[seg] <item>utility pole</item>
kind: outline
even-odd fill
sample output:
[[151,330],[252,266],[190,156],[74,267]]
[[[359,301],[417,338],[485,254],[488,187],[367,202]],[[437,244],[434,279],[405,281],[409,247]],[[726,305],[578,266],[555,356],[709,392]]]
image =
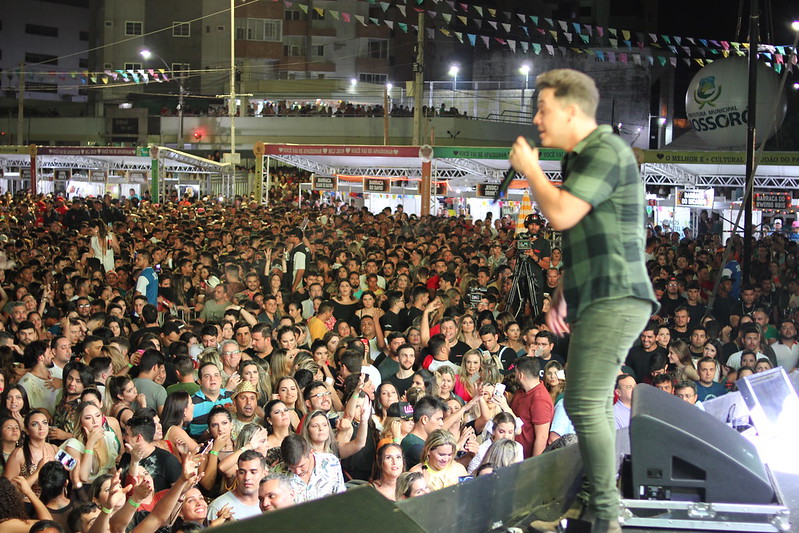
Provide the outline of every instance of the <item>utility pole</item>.
[[24,131],[24,104],[25,82],[25,66],[23,62],[20,65],[18,85],[18,113],[17,136],[17,140],[16,144],[21,146],[25,144]]
[[234,10],[235,8],[235,0],[230,0],[230,77],[229,81],[230,85],[229,104],[230,130],[230,163],[235,169],[235,156],[236,152],[235,135],[236,96],[235,91],[235,18]]
[[752,251],[751,241],[753,220],[752,211],[754,172],[754,158],[757,139],[756,122],[757,97],[756,93],[757,83],[757,62],[759,42],[759,0],[751,0],[750,7],[750,13],[748,71],[748,107],[746,157],[745,171],[747,185],[742,207],[744,211],[744,235],[742,265],[742,279],[744,284],[749,282]]
[[413,127],[413,146],[419,146],[422,142],[422,120],[423,122],[422,108],[424,81],[424,52],[425,30],[424,26],[425,22],[423,11],[418,13],[418,28],[416,56],[416,60],[413,67],[415,72],[414,85],[414,104]]

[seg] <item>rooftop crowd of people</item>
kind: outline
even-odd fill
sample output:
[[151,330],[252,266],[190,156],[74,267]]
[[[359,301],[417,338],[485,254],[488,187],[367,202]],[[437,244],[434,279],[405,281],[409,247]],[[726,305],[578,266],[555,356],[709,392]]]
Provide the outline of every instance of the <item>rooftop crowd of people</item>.
[[[538,215],[526,219],[530,250],[517,250],[512,218],[476,220],[408,215],[400,206],[375,214],[343,204],[308,202],[306,208],[264,207],[241,197],[226,203],[188,200],[155,204],[144,198],[84,200],[6,195],[0,202],[0,420],[3,476],[0,480],[0,526],[3,532],[191,531],[322,498],[368,482],[389,500],[407,499],[494,471],[575,439],[562,402],[568,374],[565,340],[548,331],[543,315],[569,261],[545,239],[546,224]],[[756,241],[750,279],[741,279],[742,240],[734,236],[731,259],[722,265],[721,235],[706,223],[695,237],[650,229],[646,250],[652,283],[662,306],[631,351],[617,382],[616,427],[628,426],[631,397],[637,383],[649,383],[696,405],[734,389],[737,378],[779,365],[793,371],[799,359],[796,325],[799,311],[796,240],[780,228]],[[538,313],[527,307],[517,318],[505,309],[517,262],[530,261],[537,283]],[[721,288],[711,310],[704,307],[719,273]]]

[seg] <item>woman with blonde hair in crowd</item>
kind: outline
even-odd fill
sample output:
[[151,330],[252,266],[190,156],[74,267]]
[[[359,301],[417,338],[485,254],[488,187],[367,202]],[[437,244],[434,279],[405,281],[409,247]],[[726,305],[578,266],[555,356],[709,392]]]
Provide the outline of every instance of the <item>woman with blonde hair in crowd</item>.
[[511,465],[523,461],[523,450],[521,444],[515,441],[513,436],[507,438],[503,438],[493,441],[486,452],[480,466],[487,464],[491,464],[495,470],[499,468]]
[[109,422],[110,418],[106,419],[98,406],[91,402],[83,401],[76,407],[73,436],[63,444],[63,449],[78,461],[77,472],[78,479],[83,483],[90,483],[99,476],[108,473],[115,468],[117,460],[122,450],[122,436],[119,428],[112,428]]
[[459,373],[455,378],[454,393],[467,402],[473,398],[478,392],[478,386],[481,377],[482,363],[482,357],[477,349],[472,349],[465,353],[462,359]]
[[463,406],[463,399],[453,392],[455,384],[455,372],[450,366],[442,366],[433,372],[434,380],[433,391],[434,391],[433,395],[445,402],[453,398],[455,398]]
[[467,344],[473,349],[478,348],[482,343],[478,333],[478,329],[476,323],[476,319],[471,310],[467,309],[459,318],[457,322],[458,333],[456,339]]
[[683,341],[678,339],[671,342],[668,347],[668,361],[675,367],[671,374],[677,382],[686,380],[699,381],[699,376],[694,364],[693,359],[688,344]]
[[290,358],[286,350],[279,348],[273,351],[270,363],[272,386],[273,392],[277,392],[279,382],[284,378],[293,375],[294,360]]
[[455,455],[457,451],[457,444],[453,435],[445,430],[437,429],[430,433],[425,442],[422,452],[420,462],[412,468],[410,472],[422,472],[430,490],[436,490],[457,484],[459,477],[468,475],[466,469],[459,463],[455,461]]

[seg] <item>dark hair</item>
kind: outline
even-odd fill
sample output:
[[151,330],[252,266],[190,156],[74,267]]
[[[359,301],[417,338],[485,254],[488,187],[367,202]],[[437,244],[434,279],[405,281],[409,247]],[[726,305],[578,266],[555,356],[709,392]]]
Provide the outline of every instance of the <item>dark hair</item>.
[[30,343],[24,348],[22,360],[26,368],[31,369],[38,363],[39,357],[45,354],[48,347],[47,341],[37,340]]
[[42,503],[46,504],[61,494],[68,485],[69,479],[69,474],[65,467],[58,461],[54,460],[46,463],[39,469],[39,484],[41,488],[41,493],[40,498]]
[[284,438],[280,446],[282,459],[286,465],[291,466],[298,464],[302,459],[309,456],[311,449],[310,443],[304,438],[299,435],[291,433]]
[[9,391],[16,390],[20,392],[23,402],[22,408],[20,412],[23,417],[27,414],[30,409],[29,399],[26,391],[20,384],[14,384],[7,387],[2,393],[0,397],[0,416],[7,416],[8,414],[6,403]]
[[513,363],[516,370],[532,378],[540,378],[541,367],[539,358],[523,356],[516,359],[514,363]]
[[163,408],[162,413],[160,417],[164,435],[166,435],[169,428],[175,426],[182,428],[184,424],[183,418],[184,412],[187,406],[191,401],[190,395],[186,391],[176,390],[167,396]]
[[25,510],[24,503],[20,494],[12,482],[3,476],[0,479],[0,523],[10,519],[28,520],[28,516]]
[[134,415],[127,421],[126,425],[131,435],[134,436],[141,435],[146,442],[151,443],[154,439],[156,427],[153,417],[142,416],[135,412]]
[[403,472],[405,469],[404,453],[402,453],[402,448],[399,443],[389,442],[382,445],[376,452],[372,470],[371,480],[374,481],[381,479],[382,475],[382,463],[385,456],[390,448],[397,448],[400,452],[400,456],[402,457],[403,465]]
[[90,502],[79,504],[70,511],[67,518],[67,522],[69,527],[72,532],[77,532],[81,531],[81,520],[83,515],[99,509],[99,506],[95,503]]
[[228,420],[232,421],[232,416],[228,410],[222,405],[215,405],[211,410],[208,415],[207,419],[207,423],[210,429],[211,419],[215,416],[220,414],[224,414],[228,419]]
[[165,363],[164,355],[159,351],[154,349],[148,349],[142,354],[139,365],[140,372],[146,372],[150,371],[157,366],[163,366]]
[[262,468],[266,468],[267,466],[266,458],[262,454],[255,450],[249,449],[242,452],[237,461],[237,465],[239,465],[243,462],[255,460],[259,460]]
[[438,411],[444,412],[446,408],[445,404],[437,398],[430,396],[424,396],[418,400],[414,406],[414,412],[413,417],[414,423],[418,423],[423,416],[431,417]]
[[39,533],[47,530],[54,529],[58,533],[65,533],[63,526],[59,523],[53,520],[39,520],[31,526],[28,533]]

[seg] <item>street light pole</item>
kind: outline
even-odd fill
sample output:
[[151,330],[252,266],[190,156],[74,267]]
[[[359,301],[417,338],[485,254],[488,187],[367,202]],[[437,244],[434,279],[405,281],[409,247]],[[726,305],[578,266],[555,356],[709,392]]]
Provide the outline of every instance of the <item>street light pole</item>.
[[[179,84],[179,93],[178,112],[179,122],[177,140],[176,145],[178,150],[183,150],[184,146],[183,138],[184,126],[184,98],[185,92],[181,76],[176,77]],[[160,55],[154,54],[149,49],[141,50],[140,55],[146,60],[153,56],[160,60],[164,65],[167,71],[175,78],[175,74],[164,59]]]
[[459,64],[454,64],[450,66],[449,75],[453,77],[452,94],[452,107],[457,108],[455,104],[456,93],[457,87],[457,81],[459,70]]
[[529,64],[525,63],[520,67],[520,71],[524,76],[525,80],[521,96],[521,111],[524,111],[525,107],[525,101],[526,91],[528,87],[529,77],[530,72],[531,68]]

